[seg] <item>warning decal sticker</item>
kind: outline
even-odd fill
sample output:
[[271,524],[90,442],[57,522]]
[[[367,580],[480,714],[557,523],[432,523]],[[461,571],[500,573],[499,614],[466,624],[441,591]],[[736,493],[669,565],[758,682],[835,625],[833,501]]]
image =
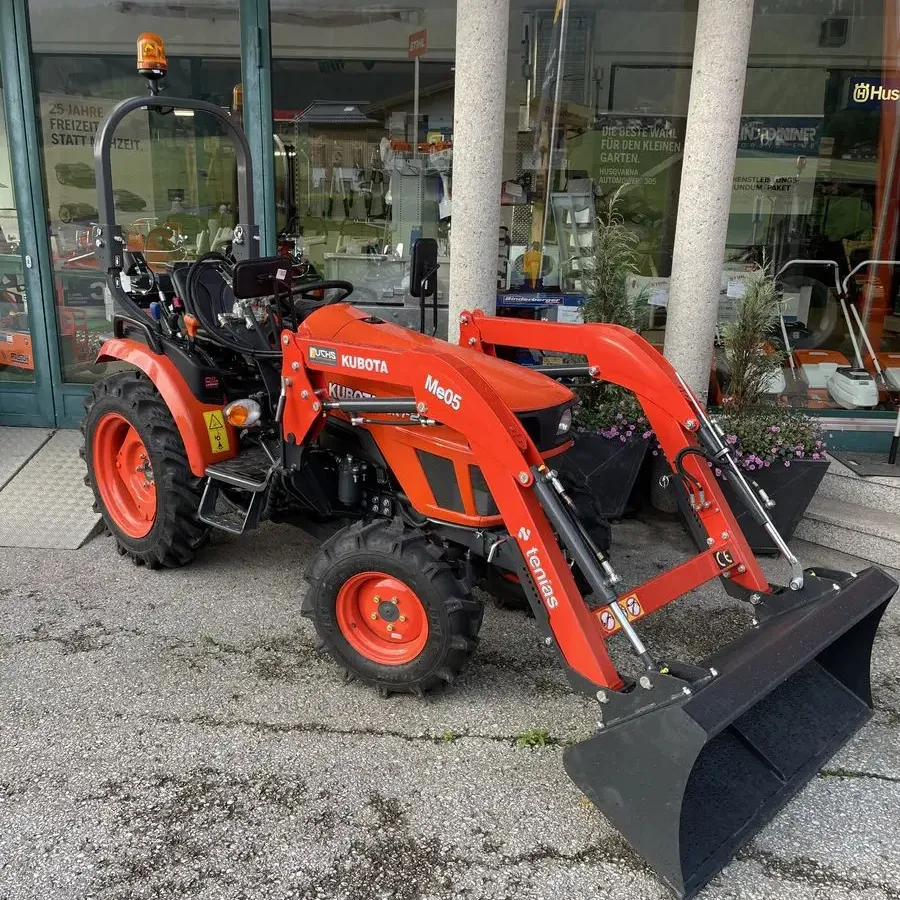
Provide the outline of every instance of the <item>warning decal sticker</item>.
[[604,628],[609,632],[615,631],[617,624],[615,618],[609,608],[602,611],[600,617],[600,621]]
[[221,411],[212,411],[203,413],[207,429],[211,448],[213,453],[221,453],[229,451],[230,447],[227,429],[224,420],[223,415]]
[[636,596],[632,595],[624,601],[625,607],[630,620],[641,616],[642,610],[640,605]]

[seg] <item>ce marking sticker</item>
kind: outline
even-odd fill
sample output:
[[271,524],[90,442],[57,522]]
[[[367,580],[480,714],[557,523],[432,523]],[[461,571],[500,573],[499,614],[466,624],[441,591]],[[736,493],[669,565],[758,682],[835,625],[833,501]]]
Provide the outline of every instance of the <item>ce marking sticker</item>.
[[721,569],[725,569],[734,564],[734,559],[730,551],[726,550],[720,550],[715,553],[714,557],[716,562]]

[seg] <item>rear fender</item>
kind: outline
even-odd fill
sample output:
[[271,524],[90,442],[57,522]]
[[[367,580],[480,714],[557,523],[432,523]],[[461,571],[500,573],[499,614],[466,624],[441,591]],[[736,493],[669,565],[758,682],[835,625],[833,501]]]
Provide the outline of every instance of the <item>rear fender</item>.
[[[103,346],[97,358],[97,363],[117,361],[128,363],[145,373],[159,392],[173,417],[185,448],[190,468],[194,475],[202,478],[208,465],[236,456],[237,442],[235,430],[225,423],[221,405],[203,404],[194,397],[183,377],[171,360],[163,354],[156,354],[145,345],[132,339],[109,339]],[[214,421],[213,414],[219,414]]]

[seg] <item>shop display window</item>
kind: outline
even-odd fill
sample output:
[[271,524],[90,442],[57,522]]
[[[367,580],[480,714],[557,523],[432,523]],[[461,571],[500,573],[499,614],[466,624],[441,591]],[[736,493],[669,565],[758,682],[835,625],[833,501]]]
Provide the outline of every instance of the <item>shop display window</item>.
[[420,301],[409,294],[409,268],[412,243],[422,237],[438,241],[438,333],[446,337],[451,243],[454,83],[455,0],[438,0],[418,9],[366,2],[338,11],[330,3],[294,0],[273,11],[272,86],[276,150],[276,215],[282,248],[297,255],[309,277],[346,280],[357,286],[352,301],[393,322],[418,329],[420,322]]
[[[170,60],[165,89],[170,95],[204,99],[231,108],[241,78],[238,0],[197,3],[131,3],[123,5],[91,4],[72,15],[71,5],[55,0],[29,0],[33,50],[33,74],[41,139],[47,226],[50,238],[63,381],[94,382],[107,369],[92,362],[112,328],[112,309],[92,247],[97,217],[93,143],[100,121],[117,101],[145,90],[135,68],[136,35],[144,31],[163,34]],[[126,118],[118,129],[112,160],[116,215],[131,248],[141,250],[155,269],[224,245],[236,220],[235,169],[231,142],[209,117],[174,108],[167,116],[139,110]]]
[[[886,408],[900,384],[900,326],[897,270],[898,142],[896,5],[869,0],[843,12],[799,0],[756,0],[720,293],[719,326],[735,319],[747,273],[755,265],[766,264],[783,287],[782,318],[771,342],[786,356],[782,378],[771,381],[777,403],[816,410]],[[511,22],[498,305],[577,322],[582,299],[580,271],[595,250],[596,221],[618,191],[618,209],[639,239],[639,259],[631,281],[645,337],[663,348],[691,76],[696,2],[620,3],[615,0],[542,5],[514,1]],[[838,369],[866,369],[874,387],[860,391],[863,373],[849,374],[837,388],[830,376]],[[723,399],[718,388],[723,352],[717,345],[710,386],[712,402]]]

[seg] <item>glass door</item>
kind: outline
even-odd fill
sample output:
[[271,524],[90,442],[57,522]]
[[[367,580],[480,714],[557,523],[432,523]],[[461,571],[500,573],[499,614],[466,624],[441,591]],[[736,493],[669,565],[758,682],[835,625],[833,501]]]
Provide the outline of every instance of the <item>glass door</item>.
[[45,329],[40,281],[37,276],[33,235],[26,206],[29,196],[20,161],[25,152],[20,123],[23,106],[13,16],[7,3],[0,6],[0,425],[54,425],[54,418],[48,345]]

